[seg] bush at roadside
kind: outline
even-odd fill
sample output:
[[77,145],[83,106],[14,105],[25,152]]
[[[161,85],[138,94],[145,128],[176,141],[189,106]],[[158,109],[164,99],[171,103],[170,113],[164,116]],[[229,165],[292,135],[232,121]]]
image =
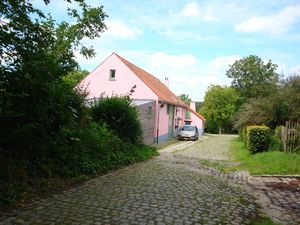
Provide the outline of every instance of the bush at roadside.
[[269,128],[265,126],[249,126],[247,127],[246,138],[246,145],[249,151],[254,154],[255,153],[260,152],[267,151],[269,147],[271,138],[270,132],[270,128]]

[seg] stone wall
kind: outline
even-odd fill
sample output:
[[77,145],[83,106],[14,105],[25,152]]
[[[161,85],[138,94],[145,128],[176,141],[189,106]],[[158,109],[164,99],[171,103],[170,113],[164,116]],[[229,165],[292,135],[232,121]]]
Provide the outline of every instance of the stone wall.
[[138,110],[139,114],[139,118],[141,122],[143,133],[143,142],[147,144],[149,144],[153,143],[155,134],[155,102],[153,101],[154,102],[149,102],[144,104],[138,105],[136,106]]

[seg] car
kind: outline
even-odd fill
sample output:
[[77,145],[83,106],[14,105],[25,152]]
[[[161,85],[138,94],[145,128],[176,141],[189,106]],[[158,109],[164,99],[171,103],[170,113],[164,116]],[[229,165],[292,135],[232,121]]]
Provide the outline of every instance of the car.
[[198,140],[199,134],[197,127],[198,126],[190,125],[185,125],[179,129],[179,131],[178,136],[179,140],[194,140],[192,141]]

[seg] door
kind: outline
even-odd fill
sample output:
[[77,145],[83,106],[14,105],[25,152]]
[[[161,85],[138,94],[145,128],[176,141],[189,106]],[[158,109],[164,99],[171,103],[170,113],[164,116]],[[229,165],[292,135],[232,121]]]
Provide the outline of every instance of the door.
[[167,104],[169,105],[167,106],[168,120],[168,137],[170,138],[174,136],[174,108],[176,108],[172,105]]

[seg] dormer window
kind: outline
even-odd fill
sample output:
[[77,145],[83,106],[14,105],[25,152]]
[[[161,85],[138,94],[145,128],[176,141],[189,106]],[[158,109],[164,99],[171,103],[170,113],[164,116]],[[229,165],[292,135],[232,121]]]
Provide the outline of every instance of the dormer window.
[[114,69],[110,69],[109,80],[113,81],[116,80],[116,70]]

